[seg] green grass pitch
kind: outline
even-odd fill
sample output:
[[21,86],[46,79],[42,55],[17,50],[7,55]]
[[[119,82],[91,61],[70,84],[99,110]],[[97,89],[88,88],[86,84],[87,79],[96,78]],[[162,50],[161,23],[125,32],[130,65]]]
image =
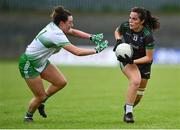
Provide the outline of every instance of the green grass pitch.
[[[161,66],[153,65],[152,72],[152,76],[150,80],[144,97],[140,104],[134,109],[135,120],[135,124],[127,124],[122,121],[123,113],[123,107],[128,83],[118,67],[110,68],[112,67],[81,67],[59,66],[60,70],[64,73],[68,81],[68,85],[62,90],[48,100],[46,106],[48,117],[47,119],[42,119],[36,111],[33,123],[24,123],[23,118],[27,108],[28,103],[32,95],[29,89],[19,74],[17,62],[0,62],[0,129],[9,128],[20,129],[24,128],[39,129],[37,128],[46,129],[59,128],[66,129],[66,128],[73,129],[73,128],[82,129],[144,129],[148,128],[153,129],[160,128],[167,129],[176,128],[176,129],[180,128],[180,66]],[[43,83],[48,86],[47,82]]]

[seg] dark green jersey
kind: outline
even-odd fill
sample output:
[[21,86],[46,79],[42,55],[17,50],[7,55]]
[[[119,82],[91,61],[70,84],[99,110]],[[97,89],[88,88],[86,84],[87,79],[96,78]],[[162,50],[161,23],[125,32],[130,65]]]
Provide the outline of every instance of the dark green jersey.
[[152,32],[148,27],[144,27],[140,32],[134,32],[134,31],[130,29],[129,24],[129,22],[124,22],[126,23],[122,23],[117,29],[117,30],[122,36],[122,38],[124,41],[125,42],[132,45],[134,53],[133,55],[133,59],[135,59],[143,57],[146,55],[146,49],[154,49],[154,39],[152,33]]

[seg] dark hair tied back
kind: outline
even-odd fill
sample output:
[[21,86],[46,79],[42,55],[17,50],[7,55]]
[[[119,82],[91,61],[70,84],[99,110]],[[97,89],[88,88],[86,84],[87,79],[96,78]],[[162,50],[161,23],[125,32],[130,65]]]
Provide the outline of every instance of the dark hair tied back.
[[57,25],[59,25],[60,21],[66,22],[68,20],[68,16],[71,16],[71,13],[67,10],[63,8],[65,7],[61,6],[56,6],[58,7],[55,7],[51,15],[52,18],[54,23]]
[[158,20],[158,18],[152,16],[150,11],[148,10],[146,10],[146,15],[145,24],[150,27],[150,29],[154,30],[160,28],[160,24]]
[[158,18],[152,16],[150,11],[143,8],[137,7],[135,7],[131,9],[131,12],[135,12],[139,14],[139,17],[142,22],[144,19],[144,24],[143,25],[148,27],[152,30],[154,30],[160,28],[160,22],[159,24]]

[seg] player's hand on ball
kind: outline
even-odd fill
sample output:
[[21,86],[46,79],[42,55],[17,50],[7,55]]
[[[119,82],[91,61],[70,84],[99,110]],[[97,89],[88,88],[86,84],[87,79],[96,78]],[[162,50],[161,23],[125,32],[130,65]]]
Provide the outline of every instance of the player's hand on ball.
[[119,44],[123,43],[121,39],[117,39],[116,42],[116,44],[115,44],[113,49],[114,53],[116,49]]
[[133,59],[132,59],[127,55],[125,53],[125,56],[124,54],[125,58],[119,55],[117,58],[117,60],[121,61],[119,62],[124,62],[129,64],[133,64],[134,63]]
[[98,45],[102,42],[104,35],[103,37],[103,33],[99,33],[101,34],[95,34],[90,37],[90,40],[96,44],[97,45]]
[[108,47],[108,41],[106,39],[105,41],[99,42],[99,44],[95,47],[96,53],[98,53],[102,51],[106,48]]

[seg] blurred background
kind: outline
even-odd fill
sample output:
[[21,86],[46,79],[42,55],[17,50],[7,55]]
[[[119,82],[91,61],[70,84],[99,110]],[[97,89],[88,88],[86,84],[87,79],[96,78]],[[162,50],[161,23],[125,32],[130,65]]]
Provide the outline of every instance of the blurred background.
[[[0,59],[16,59],[24,52],[26,47],[33,39],[43,27],[47,25],[51,20],[50,15],[54,6],[59,5],[63,5],[64,7],[72,12],[74,19],[74,27],[86,32],[94,34],[97,33],[104,33],[105,39],[109,40],[109,48],[100,55],[94,58],[93,56],[87,57],[85,58],[86,62],[89,61],[89,63],[96,62],[98,57],[99,64],[108,65],[115,65],[116,61],[114,55],[112,51],[112,47],[115,43],[114,36],[114,30],[120,23],[128,20],[130,9],[135,6],[140,6],[145,8],[151,11],[152,15],[157,16],[161,24],[160,30],[155,31],[154,35],[156,42],[156,49],[154,57],[155,63],[160,64],[180,64],[180,57],[179,59],[180,51],[179,37],[180,33],[180,0],[0,0]],[[70,58],[72,54],[62,51],[61,54],[58,54],[51,60],[55,62],[59,55],[63,55],[68,63],[64,63],[62,59],[60,62],[66,64],[73,64],[79,60],[80,60],[79,65],[84,61],[82,58],[78,59],[76,58],[78,57]],[[86,47],[92,47],[88,45],[95,46],[88,40],[83,40],[71,37],[69,37],[71,42],[76,45]],[[102,62],[102,57],[106,57]]]
[[[0,129],[61,129],[132,129],[180,129],[180,101],[180,86],[180,46],[179,42],[180,28],[180,0],[0,0],[0,116]],[[54,6],[62,5],[67,9],[71,11],[74,18],[74,27],[86,32],[93,34],[100,33],[104,33],[105,39],[109,40],[109,47],[102,52],[96,55],[82,57],[74,56],[63,49],[58,53],[52,56],[50,60],[56,64],[61,65],[57,67],[65,74],[69,84],[59,93],[54,96],[47,102],[48,118],[43,121],[36,112],[34,124],[27,124],[22,122],[27,106],[28,102],[32,95],[26,84],[20,75],[18,68],[18,58],[24,52],[26,47],[34,38],[39,32],[43,28],[51,21],[50,15]],[[124,113],[123,109],[128,81],[121,71],[118,65],[116,58],[112,49],[115,43],[114,32],[117,26],[121,23],[128,20],[130,9],[135,6],[141,6],[151,11],[152,15],[157,16],[161,24],[161,28],[154,32],[154,36],[156,45],[156,50],[154,56],[154,63],[152,71],[152,76],[144,97],[140,105],[135,110],[136,123],[132,125],[128,125],[121,121]],[[90,40],[81,39],[69,37],[70,41],[77,46],[88,48],[94,48],[95,46]],[[44,82],[45,88],[50,83]]]

